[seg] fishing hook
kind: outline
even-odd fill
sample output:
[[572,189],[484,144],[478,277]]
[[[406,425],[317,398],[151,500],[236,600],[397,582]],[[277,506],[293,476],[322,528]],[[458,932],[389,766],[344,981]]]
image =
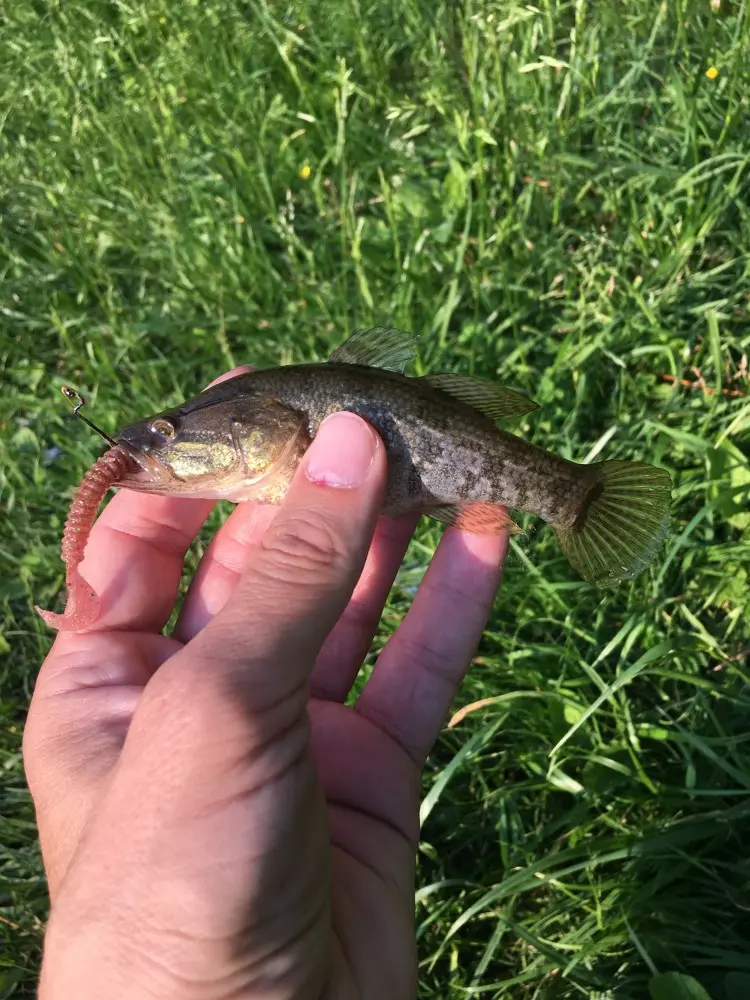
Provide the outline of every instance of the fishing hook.
[[61,391],[68,401],[73,404],[73,414],[77,416],[100,436],[112,446],[117,446],[117,442],[98,427],[90,420],[80,412],[85,403],[85,399],[77,391],[66,385],[62,385]]

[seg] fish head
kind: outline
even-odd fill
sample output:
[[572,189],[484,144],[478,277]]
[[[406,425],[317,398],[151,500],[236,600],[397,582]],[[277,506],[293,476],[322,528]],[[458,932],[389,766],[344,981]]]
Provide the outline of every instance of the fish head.
[[117,484],[127,488],[152,493],[216,499],[279,499],[309,441],[303,415],[266,396],[250,392],[230,394],[220,385],[170,410],[164,410],[123,429],[114,439],[134,458],[135,465]]

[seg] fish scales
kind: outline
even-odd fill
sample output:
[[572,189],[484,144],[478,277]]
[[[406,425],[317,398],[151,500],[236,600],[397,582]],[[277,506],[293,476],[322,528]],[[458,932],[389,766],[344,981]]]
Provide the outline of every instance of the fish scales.
[[397,374],[383,370],[330,363],[326,365],[299,365],[257,372],[228,381],[222,397],[236,400],[240,408],[253,406],[266,394],[305,416],[309,435],[313,438],[326,416],[343,409],[357,414],[370,423],[383,439],[388,455],[387,511],[393,515],[428,506],[473,501],[489,502],[535,513],[546,521],[571,519],[590,481],[580,476],[580,467],[502,430],[491,420],[468,405]]

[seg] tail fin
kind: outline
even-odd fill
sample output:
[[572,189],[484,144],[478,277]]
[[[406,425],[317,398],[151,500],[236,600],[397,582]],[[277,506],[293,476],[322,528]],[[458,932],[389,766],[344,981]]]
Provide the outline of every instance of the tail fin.
[[582,504],[575,522],[565,527],[554,527],[562,548],[574,567],[583,578],[599,587],[613,586],[627,578],[634,578],[650,564],[660,550],[668,531],[670,517],[671,479],[666,470],[648,464],[625,461],[606,461],[590,467],[598,470],[598,477]]

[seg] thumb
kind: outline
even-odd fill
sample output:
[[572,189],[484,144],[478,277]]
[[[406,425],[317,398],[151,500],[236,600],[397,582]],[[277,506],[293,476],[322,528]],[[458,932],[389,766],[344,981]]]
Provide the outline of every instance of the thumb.
[[[257,546],[257,550],[226,609],[203,632],[195,650],[221,644],[224,669],[238,670],[252,682],[248,659],[288,664],[288,681],[296,686],[304,682],[325,638],[343,612],[362,571],[382,505],[386,473],[385,450],[379,436],[362,418],[344,411],[325,419],[307,454],[280,511]],[[255,680],[273,687],[273,696],[282,696],[283,670],[260,674]],[[304,660],[296,670],[294,662]]]
[[[247,745],[249,722],[252,742],[264,743],[305,710],[307,682],[321,646],[345,608],[364,565],[383,500],[386,475],[386,458],[383,443],[370,425],[352,413],[337,413],[325,419],[299,467],[283,504],[265,535],[261,538],[231,600],[188,646],[164,665],[148,685],[131,727],[130,740],[135,743],[142,724],[152,750],[155,733],[161,739],[203,745],[203,736],[185,731],[185,726],[205,726],[215,734],[236,731]],[[168,732],[170,718],[181,732]]]

